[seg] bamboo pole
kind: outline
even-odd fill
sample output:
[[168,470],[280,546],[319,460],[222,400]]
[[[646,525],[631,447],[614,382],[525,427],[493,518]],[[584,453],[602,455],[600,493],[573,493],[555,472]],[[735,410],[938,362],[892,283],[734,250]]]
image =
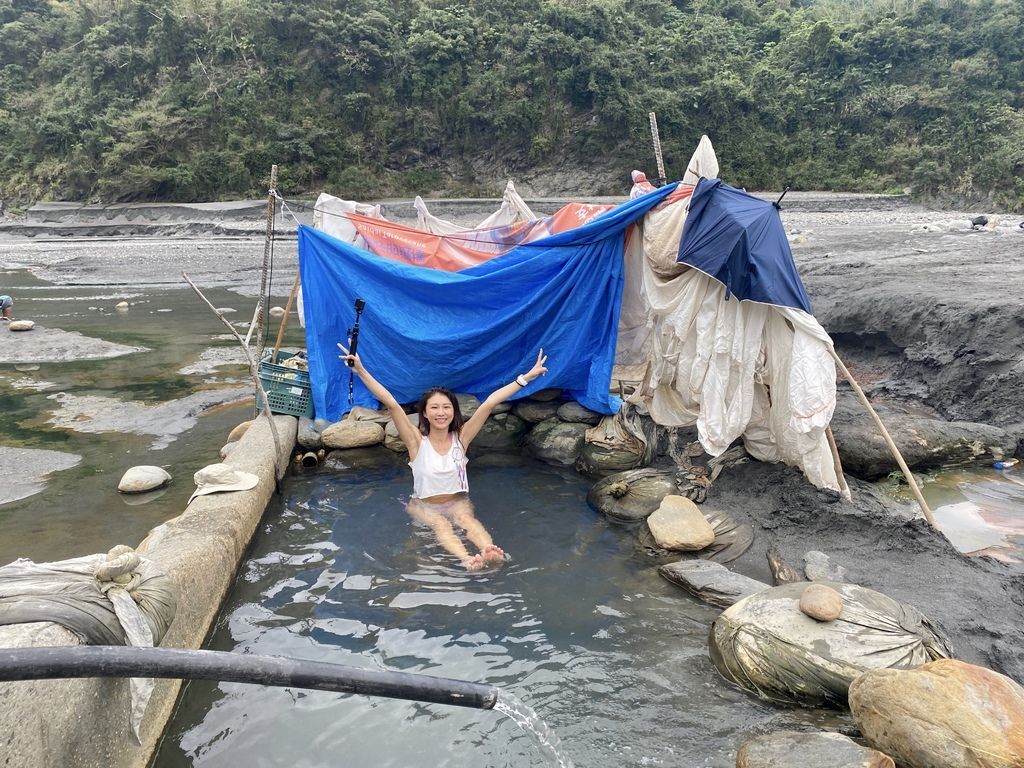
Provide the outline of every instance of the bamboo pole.
[[827,426],[825,432],[830,449],[837,478],[842,496],[847,500],[851,500],[851,494],[843,472],[841,461],[834,435],[830,426]]
[[909,468],[880,418],[871,405],[863,391],[831,345],[829,349],[832,356],[842,372],[854,390],[862,404],[871,416],[905,478],[926,519],[932,527],[937,527],[934,517],[923,496]]
[[255,385],[257,394],[257,402],[261,405],[263,414],[267,417],[274,442],[275,485],[283,477],[284,469],[279,463],[281,444],[275,422],[272,416],[268,399],[258,375],[258,369],[248,346],[231,323],[222,316],[189,277],[186,273],[182,272],[183,277],[193,290],[225,325],[239,342],[248,361],[251,376]]
[[[264,255],[261,272],[261,286],[258,300],[251,323],[244,342],[245,346],[249,346],[254,329],[262,330],[268,265],[273,241],[273,221],[276,208],[276,190],[278,167],[275,163],[271,168],[270,183],[268,193]],[[261,356],[262,350],[261,339],[263,333],[257,333],[257,349]]]
[[296,296],[300,281],[300,274],[297,273],[290,292],[285,309],[285,313],[281,321],[273,352],[271,358],[271,363],[276,364],[278,355],[282,342],[292,305]]
[[657,123],[656,114],[652,110],[649,114],[650,125],[659,178],[662,184],[667,183],[667,178],[664,165],[659,132]]

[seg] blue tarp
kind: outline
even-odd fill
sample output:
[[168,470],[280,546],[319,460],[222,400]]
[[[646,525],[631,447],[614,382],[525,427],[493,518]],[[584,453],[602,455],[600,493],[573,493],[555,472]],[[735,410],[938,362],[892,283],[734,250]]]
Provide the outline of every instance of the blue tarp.
[[724,284],[728,293],[741,299],[800,309],[811,315],[810,302],[796,268],[777,206],[716,180],[701,179],[693,193],[676,261],[693,266]]
[[532,383],[520,396],[548,387],[561,387],[573,398],[594,411],[607,414],[617,411],[620,401],[609,394],[624,276],[624,229],[676,189],[673,183],[612,210],[586,225],[515,248],[501,256],[460,272],[445,272],[384,259],[306,226],[299,227],[299,256],[311,381],[316,416],[334,421],[355,405],[374,407],[378,404],[356,377],[353,403],[348,403],[349,369],[338,358],[337,342],[343,342],[355,318],[354,303],[357,296],[367,303],[360,322],[359,353],[367,369],[402,403],[416,401],[427,388],[438,385],[483,398],[531,368],[541,347],[548,356],[548,374]]

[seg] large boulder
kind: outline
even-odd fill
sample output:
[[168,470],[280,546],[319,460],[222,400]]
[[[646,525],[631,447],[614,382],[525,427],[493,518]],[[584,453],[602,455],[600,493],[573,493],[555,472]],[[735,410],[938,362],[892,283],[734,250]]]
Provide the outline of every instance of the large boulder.
[[611,518],[625,522],[637,522],[643,520],[657,509],[665,497],[677,491],[676,483],[671,473],[649,468],[631,470],[608,476],[594,485],[588,494],[588,502],[593,508]]
[[902,765],[914,768],[1024,768],[1024,689],[1009,678],[985,668],[950,659],[942,659],[913,670],[882,669],[866,672],[855,680],[849,689],[849,703],[855,721],[868,743],[892,756]]
[[645,519],[658,546],[671,551],[697,551],[709,546],[714,540],[714,531],[694,502],[685,497],[677,495],[668,495],[662,501],[658,508]]
[[528,425],[521,419],[510,412],[504,412],[491,416],[471,444],[470,450],[473,455],[477,455],[482,451],[509,451],[519,448]]
[[526,447],[533,456],[545,462],[562,465],[573,465],[579,456],[584,444],[587,424],[566,423],[552,417],[536,425],[527,435],[525,441]]
[[[1005,430],[991,425],[968,422],[950,422],[920,414],[896,403],[874,404],[875,408],[911,470],[957,464],[991,460],[1013,455],[1016,448],[1016,436]],[[872,419],[849,392],[838,398],[834,416],[831,423],[845,471],[854,476],[869,480],[878,479],[898,470],[898,466]]]
[[894,760],[886,754],[858,744],[845,735],[827,732],[809,733],[780,731],[754,738],[744,743],[737,752],[735,768],[778,768],[783,765],[803,768],[894,768]]
[[380,410],[359,406],[355,406],[345,415],[345,420],[365,422],[372,422],[384,425],[392,419],[389,410]]
[[816,705],[844,705],[851,682],[868,670],[890,668],[909,669],[950,654],[949,646],[930,621],[920,611],[880,593],[851,583],[828,583],[843,599],[842,614],[833,622],[821,623],[803,614],[798,605],[807,581],[773,587],[746,598],[727,609],[713,622],[708,647],[715,666],[727,680],[768,699]]
[[[389,421],[385,428],[383,444],[387,448],[393,451],[401,453],[407,453],[406,447],[399,436],[398,431],[393,422]],[[415,414],[409,414],[409,418],[413,425],[418,428],[419,422],[419,415]]]
[[598,424],[604,417],[599,413],[593,411],[573,400],[560,404],[556,412],[557,417],[563,421],[583,423],[593,426]]
[[328,426],[322,433],[323,445],[327,448],[343,449],[369,446],[380,443],[384,440],[385,431],[384,427],[373,421],[344,420]]
[[162,487],[172,479],[171,475],[161,467],[146,465],[139,465],[131,468],[124,473],[118,485],[118,491],[125,493],[141,493]]
[[726,608],[746,597],[769,588],[770,585],[734,572],[719,563],[711,561],[695,559],[681,561],[660,566],[658,570],[660,575],[706,603],[719,607]]
[[531,399],[525,399],[515,403],[512,410],[520,418],[526,422],[534,424],[556,417],[562,403],[551,401],[539,401]]

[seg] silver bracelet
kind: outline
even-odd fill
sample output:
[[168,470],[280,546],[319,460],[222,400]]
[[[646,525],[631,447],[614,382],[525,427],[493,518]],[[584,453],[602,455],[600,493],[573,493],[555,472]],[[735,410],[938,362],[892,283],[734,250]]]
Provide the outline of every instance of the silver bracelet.
[[515,381],[520,387],[525,388],[529,382],[521,374],[516,377]]

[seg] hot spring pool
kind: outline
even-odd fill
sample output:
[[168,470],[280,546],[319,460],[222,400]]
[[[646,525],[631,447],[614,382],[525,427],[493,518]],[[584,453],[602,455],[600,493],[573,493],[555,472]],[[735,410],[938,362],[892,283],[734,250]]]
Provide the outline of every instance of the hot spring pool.
[[[383,448],[360,454],[373,467],[343,472],[326,468],[289,478],[267,513],[207,647],[239,653],[278,655],[370,668],[409,671],[495,685],[518,696],[544,719],[561,741],[561,754],[577,766],[735,766],[735,750],[746,738],[774,729],[850,725],[846,714],[770,706],[721,680],[707,656],[707,632],[717,612],[661,578],[628,529],[609,523],[584,501],[591,482],[573,472],[512,455],[471,462],[471,488],[478,515],[512,559],[496,572],[469,575],[436,544],[429,530],[413,527],[401,502],[411,489],[411,475],[402,461]],[[533,766],[545,763],[535,740],[499,713],[333,693],[196,681],[189,683],[156,760],[156,768],[187,766]]]

